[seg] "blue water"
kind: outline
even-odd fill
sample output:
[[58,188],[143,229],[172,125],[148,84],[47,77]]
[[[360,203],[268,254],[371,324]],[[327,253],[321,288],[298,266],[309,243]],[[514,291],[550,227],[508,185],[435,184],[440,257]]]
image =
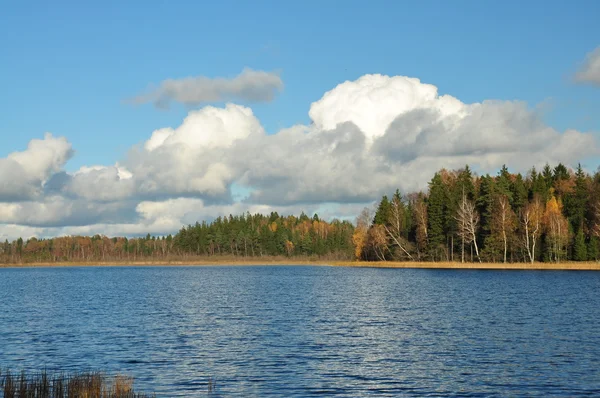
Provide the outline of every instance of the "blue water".
[[[165,267],[0,269],[0,366],[15,369],[98,370],[135,376],[135,388],[162,396],[308,396],[312,395],[365,396],[600,396],[600,273],[586,272],[365,269],[324,267]],[[216,391],[208,395],[207,384],[210,377],[216,382]]]

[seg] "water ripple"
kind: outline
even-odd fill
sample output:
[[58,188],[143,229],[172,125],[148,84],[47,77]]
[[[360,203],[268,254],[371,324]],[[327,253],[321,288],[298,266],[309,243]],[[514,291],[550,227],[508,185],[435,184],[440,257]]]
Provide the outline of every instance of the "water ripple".
[[346,397],[367,396],[477,397],[514,396],[600,396],[600,273],[585,272],[487,271],[362,269],[315,267],[269,267],[196,267],[0,269],[0,367],[59,370],[99,370],[126,373],[135,377],[137,389],[156,392],[158,396],[276,396],[299,397],[322,395]]

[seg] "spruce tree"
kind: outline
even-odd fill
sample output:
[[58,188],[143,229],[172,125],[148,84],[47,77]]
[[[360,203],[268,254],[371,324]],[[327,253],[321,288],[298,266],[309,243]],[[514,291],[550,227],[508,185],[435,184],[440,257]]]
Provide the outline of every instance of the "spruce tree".
[[587,247],[585,239],[585,235],[583,231],[583,228],[579,228],[575,238],[574,251],[574,260],[579,261],[587,261],[588,258]]
[[527,202],[528,194],[527,189],[525,183],[521,174],[517,174],[514,180],[511,184],[510,189],[512,196],[512,203],[513,209],[517,214],[523,207]]
[[587,256],[589,260],[598,261],[600,258],[600,246],[599,248],[600,243],[598,237],[594,236],[593,236],[589,239],[587,251]]
[[480,242],[484,242],[490,234],[490,228],[493,208],[495,187],[494,181],[492,177],[488,175],[481,177],[479,187],[478,197],[476,201],[477,209],[480,215]]
[[497,193],[506,196],[511,204],[513,204],[513,193],[511,189],[511,179],[512,181],[511,175],[507,168],[504,164],[498,174],[498,176],[496,179],[496,187]]
[[439,255],[438,250],[445,247],[446,237],[444,231],[446,212],[446,208],[448,197],[440,173],[436,173],[429,184],[429,195],[427,203],[428,225],[429,251]]
[[387,196],[388,195],[384,195],[381,200],[375,214],[373,222],[375,224],[380,224],[382,225],[387,223],[389,219],[391,208],[391,204]]

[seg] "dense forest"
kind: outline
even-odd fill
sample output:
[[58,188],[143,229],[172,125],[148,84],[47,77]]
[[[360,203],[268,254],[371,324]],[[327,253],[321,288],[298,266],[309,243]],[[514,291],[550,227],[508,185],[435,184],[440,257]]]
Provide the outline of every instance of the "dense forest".
[[61,261],[78,262],[107,261],[173,261],[214,256],[229,257],[285,257],[298,256],[342,261],[353,257],[352,235],[354,228],[351,222],[334,220],[330,222],[320,220],[316,214],[311,218],[304,214],[297,217],[291,216],[283,217],[274,212],[269,215],[249,214],[238,216],[220,217],[210,223],[204,222],[184,227],[174,236],[169,235],[160,237],[150,236],[135,238],[96,236],[70,236],[47,239],[31,238],[25,242],[21,238],[11,243],[7,241],[0,245],[0,261],[4,263],[33,262],[57,262]]
[[0,263],[39,262],[145,261],[180,260],[218,256],[233,257],[301,257],[330,260],[401,261],[520,262],[596,261],[600,259],[600,171],[590,176],[579,167],[573,171],[559,163],[554,169],[547,164],[540,172],[534,168],[525,175],[510,173],[505,166],[494,176],[476,176],[469,167],[452,171],[442,169],[433,176],[426,192],[403,194],[398,191],[389,196],[383,196],[373,209],[365,208],[353,224],[347,221],[334,220],[329,222],[320,219],[318,215],[282,216],[276,213],[220,217],[212,221],[186,226],[173,236],[128,238],[99,236],[70,236],[47,239],[20,239],[0,244]]
[[547,165],[539,172],[533,167],[525,178],[520,174],[511,174],[504,165],[496,176],[474,176],[469,167],[454,171],[440,170],[431,179],[427,193],[415,193],[404,196],[399,192],[382,198],[372,216],[366,208],[358,218],[353,238],[356,257],[363,260],[399,260],[485,262],[535,262],[586,261],[599,259],[600,213],[600,172],[591,177],[579,167],[573,171],[560,164],[553,168]]

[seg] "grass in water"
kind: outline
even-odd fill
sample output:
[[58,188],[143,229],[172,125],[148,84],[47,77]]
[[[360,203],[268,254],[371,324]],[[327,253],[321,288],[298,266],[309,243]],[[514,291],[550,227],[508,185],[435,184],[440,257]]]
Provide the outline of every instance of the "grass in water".
[[12,374],[9,369],[4,372],[0,371],[0,390],[2,398],[144,398],[152,396],[141,393],[136,393],[133,388],[133,378],[118,375],[113,377],[108,377],[101,373],[97,372],[66,374],[62,373],[50,375],[45,371],[34,374],[28,374],[24,371],[19,374]]

